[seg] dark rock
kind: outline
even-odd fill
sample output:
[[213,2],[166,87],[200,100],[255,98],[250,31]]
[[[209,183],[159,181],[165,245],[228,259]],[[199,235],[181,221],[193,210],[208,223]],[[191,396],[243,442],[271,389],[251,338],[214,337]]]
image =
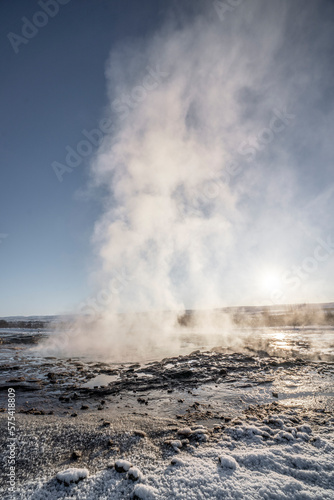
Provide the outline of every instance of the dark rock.
[[141,477],[141,474],[139,470],[135,468],[130,468],[130,470],[128,472],[127,478],[132,481],[134,482],[138,481]]
[[125,460],[119,460],[115,462],[115,470],[120,473],[124,473],[129,471],[128,470],[133,466],[128,462]]
[[194,373],[192,370],[188,369],[183,369],[185,370],[181,370],[174,372],[170,372],[169,371],[168,376],[175,379],[188,379],[193,377]]
[[71,459],[73,460],[77,460],[81,458],[82,454],[82,452],[78,450],[74,450],[71,455]]

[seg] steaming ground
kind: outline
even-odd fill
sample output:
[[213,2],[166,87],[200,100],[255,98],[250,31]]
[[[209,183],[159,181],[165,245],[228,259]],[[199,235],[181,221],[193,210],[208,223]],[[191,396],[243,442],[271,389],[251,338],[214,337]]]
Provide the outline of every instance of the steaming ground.
[[[6,475],[2,476],[1,499],[121,499],[128,498],[151,499],[258,498],[269,499],[334,499],[334,395],[333,391],[334,365],[333,327],[307,327],[303,328],[271,328],[248,330],[238,352],[216,343],[220,338],[184,332],[164,358],[157,348],[147,353],[147,359],[136,363],[128,362],[117,363],[90,357],[44,357],[38,349],[40,342],[53,335],[50,329],[1,329],[4,359],[1,365],[0,405],[3,409],[1,416],[1,438],[6,473],[8,434],[6,408],[7,389],[12,386],[16,391],[16,493],[8,494]],[[84,477],[77,483],[65,484],[57,480],[56,475],[70,468],[74,469],[68,478]],[[136,469],[124,473],[128,461]]]

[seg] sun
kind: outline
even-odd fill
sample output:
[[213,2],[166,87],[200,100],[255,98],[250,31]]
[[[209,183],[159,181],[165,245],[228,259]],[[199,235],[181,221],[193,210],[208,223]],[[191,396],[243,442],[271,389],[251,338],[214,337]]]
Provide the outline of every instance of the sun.
[[275,269],[266,269],[268,270],[264,270],[261,274],[260,279],[261,288],[266,289],[264,290],[270,291],[279,288],[281,284],[281,277],[279,271]]

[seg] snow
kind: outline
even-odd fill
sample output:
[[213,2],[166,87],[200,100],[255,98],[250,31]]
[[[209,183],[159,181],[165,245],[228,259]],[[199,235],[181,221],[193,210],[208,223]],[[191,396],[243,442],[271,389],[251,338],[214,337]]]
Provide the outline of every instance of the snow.
[[238,465],[236,461],[232,456],[223,455],[219,457],[219,461],[222,468],[232,469],[236,469]]
[[184,465],[184,461],[182,459],[175,457],[171,460],[171,465],[177,466],[181,466]]
[[300,432],[310,434],[312,433],[312,430],[310,426],[305,424],[301,426],[296,427],[298,428],[296,429]]
[[182,428],[177,431],[178,436],[179,435],[188,437],[189,436],[192,434],[192,430],[188,427],[184,427],[186,428]]
[[156,491],[153,487],[144,485],[137,485],[134,490],[134,496],[136,496],[141,500],[154,500],[156,497]]
[[182,442],[179,440],[174,440],[170,441],[170,443],[171,447],[175,450],[174,451],[178,452],[180,447],[181,449],[182,447]]
[[131,468],[132,464],[129,462],[125,460],[120,459],[115,462],[115,468],[117,471],[118,472],[127,472]]
[[68,485],[73,482],[76,483],[81,480],[87,478],[89,475],[89,471],[85,468],[81,469],[77,468],[69,468],[65,470],[58,473],[56,477],[58,481],[63,482],[63,483]]
[[131,467],[128,471],[128,478],[132,480],[133,481],[137,481],[143,479],[143,475],[140,470],[136,467]]
[[[214,432],[196,426],[189,437],[190,441],[198,434],[199,428],[208,438],[208,442],[199,442],[197,449],[189,445],[175,448],[180,452],[175,458],[171,447],[151,448],[149,455],[145,455],[144,448],[140,448],[137,453],[131,449],[125,453],[128,460],[120,459],[114,465],[127,471],[127,475],[118,473],[115,469],[105,468],[88,475],[88,469],[68,469],[57,474],[57,479],[48,477],[33,480],[23,483],[11,498],[17,500],[27,500],[31,498],[35,500],[102,500],[132,498],[143,500],[201,500],[205,498],[220,500],[224,498],[230,500],[247,498],[247,500],[334,500],[334,472],[333,468],[334,456],[334,428],[328,427],[325,434],[316,435],[308,425],[296,427],[287,419],[273,419],[265,425],[259,421],[246,422]],[[140,440],[140,446],[148,446],[150,439]],[[179,445],[180,441],[175,440],[170,442]],[[86,479],[75,484],[76,480]],[[175,436],[180,435],[175,429]],[[162,448],[166,455],[161,455]]]

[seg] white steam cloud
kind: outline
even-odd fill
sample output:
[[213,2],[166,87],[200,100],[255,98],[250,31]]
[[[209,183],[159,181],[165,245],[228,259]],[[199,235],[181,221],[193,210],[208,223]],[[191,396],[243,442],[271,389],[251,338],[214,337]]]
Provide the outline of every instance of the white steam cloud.
[[[110,357],[123,355],[135,344],[144,351],[154,343],[167,341],[176,324],[174,310],[178,315],[185,309],[210,309],[226,305],[258,301],[256,274],[267,263],[289,264],[286,247],[279,245],[284,230],[286,242],[297,231],[290,223],[291,207],[297,192],[296,172],[285,142],[298,124],[299,92],[309,84],[308,67],[293,67],[297,54],[290,55],[284,48],[289,13],[288,2],[244,2],[221,23],[211,3],[207,13],[182,23],[170,23],[149,39],[124,43],[112,50],[106,69],[109,105],[106,115],[114,124],[114,132],[104,140],[91,166],[91,186],[105,189],[103,213],[95,225],[94,240],[99,266],[94,275],[96,293],[80,308],[85,317],[76,323],[63,348],[69,353],[103,352]],[[214,323],[223,332],[229,329],[229,319],[222,315]],[[209,328],[207,319],[201,330]]]

